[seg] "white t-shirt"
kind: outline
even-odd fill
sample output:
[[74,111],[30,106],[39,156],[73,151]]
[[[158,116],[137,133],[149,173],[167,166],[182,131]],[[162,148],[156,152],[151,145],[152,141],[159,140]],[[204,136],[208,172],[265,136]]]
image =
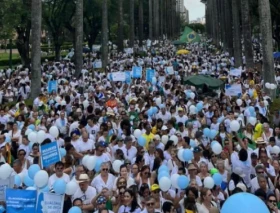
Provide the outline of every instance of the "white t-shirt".
[[84,193],[79,187],[72,197],[72,203],[74,199],[78,198],[82,199],[83,203],[84,204],[86,205],[91,203],[92,199],[97,195],[97,192],[95,188],[91,186],[88,186],[87,190]]
[[63,179],[66,183],[70,182],[70,178],[68,174],[63,173],[63,176],[60,178],[56,176],[56,174],[51,175],[48,182],[48,186],[51,188],[56,180],[61,179]]
[[105,183],[101,177],[100,173],[99,175],[94,178],[91,183],[91,187],[92,186],[96,188],[98,193],[99,193],[103,190],[102,189],[106,187],[107,188],[110,190],[113,190],[113,188],[115,180],[115,176],[111,174],[107,174],[109,175],[108,178],[107,182]]
[[141,209],[139,207],[137,208],[132,212],[130,211],[131,207],[123,205],[121,206],[120,207],[118,211],[118,213],[140,213],[141,211]]

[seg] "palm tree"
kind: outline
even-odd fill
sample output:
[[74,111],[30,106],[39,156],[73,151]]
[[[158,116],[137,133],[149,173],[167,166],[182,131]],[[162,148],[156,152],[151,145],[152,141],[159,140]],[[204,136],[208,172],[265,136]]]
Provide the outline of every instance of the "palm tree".
[[241,8],[242,26],[242,30],[244,45],[244,50],[246,61],[246,67],[248,68],[252,68],[253,66],[253,51],[252,46],[251,31],[250,12],[249,4],[249,0],[241,0]]
[[153,39],[153,0],[149,0],[149,39]]
[[143,0],[138,0],[139,6],[138,10],[139,9],[138,13],[139,11],[139,46],[142,47],[143,43],[143,34],[144,36],[143,29]]
[[240,0],[232,0],[232,9],[233,27],[233,32],[232,30],[233,38],[234,56],[235,63],[235,67],[238,67],[242,66],[242,51],[241,38],[240,19]]
[[76,4],[75,25],[75,64],[75,76],[78,78],[80,75],[83,65],[83,0],[76,0]]
[[[272,53],[273,51],[272,33],[271,14],[270,5],[269,0],[260,0],[258,1],[259,11],[259,15],[260,29],[262,38],[263,58],[263,73],[264,83],[268,82],[269,83],[275,83],[275,77],[274,62]],[[267,94],[270,94],[270,97],[275,98],[275,90],[268,90],[266,89]]]
[[106,69],[108,62],[108,2],[107,0],[103,0],[102,7],[102,65],[104,69],[105,67],[105,71],[106,73]]
[[42,10],[42,4],[41,0],[32,0],[31,19],[32,39],[31,63],[31,99],[35,99],[40,94],[41,88],[41,36],[41,30]]
[[134,33],[135,35],[134,29],[135,31],[134,22],[134,0],[130,0],[130,40],[129,38],[130,42],[130,44],[129,42],[131,48],[135,47],[134,46],[134,35],[135,37]]
[[122,52],[124,48],[123,41],[124,40],[123,37],[123,30],[124,26],[123,19],[123,0],[118,0],[119,5],[118,6],[118,51],[121,52]]

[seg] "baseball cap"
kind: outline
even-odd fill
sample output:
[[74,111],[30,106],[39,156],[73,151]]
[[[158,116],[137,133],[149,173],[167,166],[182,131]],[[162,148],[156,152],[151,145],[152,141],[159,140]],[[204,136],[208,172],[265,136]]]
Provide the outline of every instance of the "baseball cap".
[[107,201],[106,197],[101,195],[101,196],[98,197],[96,201],[96,202],[98,205],[106,203]]
[[153,184],[151,187],[151,191],[159,190],[160,188],[158,184]]

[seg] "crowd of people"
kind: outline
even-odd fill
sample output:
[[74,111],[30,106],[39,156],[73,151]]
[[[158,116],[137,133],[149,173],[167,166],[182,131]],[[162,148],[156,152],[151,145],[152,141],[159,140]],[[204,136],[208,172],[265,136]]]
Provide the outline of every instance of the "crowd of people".
[[[80,78],[74,77],[75,65],[69,61],[51,62],[47,61],[42,64],[41,94],[35,100],[29,101],[30,87],[30,69],[20,66],[15,69],[4,69],[0,74],[1,95],[0,124],[0,162],[10,164],[18,175],[25,176],[31,164],[40,164],[39,144],[30,142],[25,132],[29,129],[46,132],[44,143],[56,141],[60,147],[65,149],[66,153],[59,162],[49,168],[43,168],[50,174],[49,183],[50,192],[56,179],[62,179],[67,183],[71,181],[78,183],[78,188],[72,196],[65,195],[63,212],[67,213],[72,206],[79,207],[83,213],[106,213],[110,212],[121,213],[209,213],[220,212],[229,197],[241,192],[249,192],[260,198],[267,205],[269,212],[279,213],[280,201],[279,157],[280,147],[280,121],[279,110],[270,113],[269,106],[273,100],[264,93],[260,70],[254,69],[246,69],[245,58],[240,76],[231,76],[230,71],[234,64],[234,59],[228,53],[215,51],[206,44],[195,43],[179,47],[189,50],[188,54],[176,54],[179,49],[166,40],[148,48],[143,56],[124,53],[111,53],[108,67],[103,71],[93,68],[93,64],[99,60],[98,55],[90,53],[85,58],[85,62]],[[228,84],[239,83],[242,87],[242,93],[238,97],[226,95],[224,87],[214,91],[211,96],[204,95],[211,89],[206,86],[202,89],[191,85],[184,84],[185,76],[206,75],[220,79]],[[130,83],[112,81],[110,74],[117,71],[132,71],[134,66],[142,66],[142,77],[136,79],[132,78]],[[159,169],[164,167],[168,167],[168,172],[172,180],[172,186],[166,191],[160,183]],[[102,162],[99,169],[91,169],[84,157],[94,156]],[[210,187],[204,182],[216,174],[222,175],[222,183]],[[177,175],[186,176],[188,181],[186,188],[178,186],[172,179]],[[147,67],[156,70],[152,82],[148,82],[146,78]],[[57,91],[48,91],[49,80],[56,80],[58,84]],[[55,139],[48,131],[53,125],[59,129],[59,136]],[[180,150],[191,150],[193,157],[186,161]],[[117,159],[123,163],[116,172],[112,165]],[[232,130],[232,121],[238,121],[240,126],[237,131]],[[165,69],[172,66],[175,73],[169,74]],[[214,145],[223,148],[217,151]],[[139,138],[144,139],[144,145]],[[22,183],[21,188],[26,188]]]

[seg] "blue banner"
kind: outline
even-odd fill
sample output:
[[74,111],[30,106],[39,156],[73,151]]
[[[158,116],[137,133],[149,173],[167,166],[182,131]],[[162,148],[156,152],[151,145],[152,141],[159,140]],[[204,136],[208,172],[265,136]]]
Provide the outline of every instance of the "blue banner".
[[57,92],[57,86],[58,88],[57,81],[55,80],[51,80],[53,81],[49,81],[48,84],[48,92],[49,94],[53,92],[53,91]]
[[138,67],[134,66],[132,69],[132,78],[142,78],[142,67]]
[[129,71],[125,71],[125,77],[126,75],[125,83],[127,84],[131,84],[131,72]]
[[57,142],[54,142],[40,146],[41,160],[41,161],[43,168],[46,168],[52,165],[61,160],[60,153]]
[[155,78],[155,70],[153,69],[147,69],[146,72],[146,81],[151,83],[153,78],[154,76]]
[[10,189],[6,189],[6,212],[9,213],[35,213],[36,209],[36,196],[37,191],[35,190],[26,190]]

